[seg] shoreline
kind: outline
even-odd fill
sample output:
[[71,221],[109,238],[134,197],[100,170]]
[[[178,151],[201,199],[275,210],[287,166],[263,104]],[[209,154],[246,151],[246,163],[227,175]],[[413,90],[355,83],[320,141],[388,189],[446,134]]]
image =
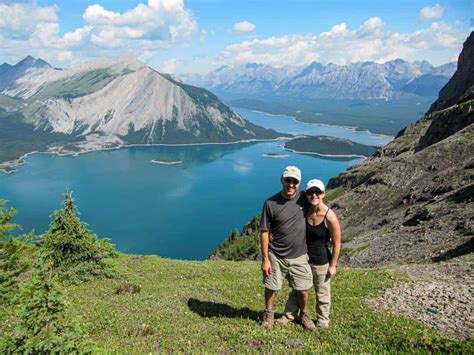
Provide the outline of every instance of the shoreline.
[[313,152],[298,151],[288,148],[284,147],[285,150],[295,153],[300,154],[310,154],[322,156],[327,157],[332,157],[339,158],[337,157],[344,158],[361,158],[366,159],[369,157],[362,155],[353,154],[345,155],[340,155],[324,154]]
[[[113,147],[103,147],[95,149],[91,149],[75,152],[63,153],[55,151],[34,151],[26,153],[17,159],[0,163],[0,172],[8,175],[18,171],[14,168],[25,164],[27,156],[34,154],[47,154],[61,156],[77,156],[84,154],[101,151],[105,151],[116,150],[124,148],[135,147],[169,146],[190,146],[232,144],[236,144],[256,142],[262,142],[284,140],[292,139],[292,137],[281,136],[273,139],[255,139],[243,140],[232,142],[215,142],[193,143],[160,143],[144,144],[146,143],[138,144],[125,144]],[[7,167],[11,169],[7,171]]]

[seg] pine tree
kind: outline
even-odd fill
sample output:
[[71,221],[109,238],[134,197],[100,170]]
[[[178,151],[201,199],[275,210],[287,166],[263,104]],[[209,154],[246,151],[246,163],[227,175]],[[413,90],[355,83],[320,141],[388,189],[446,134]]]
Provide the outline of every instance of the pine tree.
[[21,307],[19,324],[12,334],[6,335],[0,342],[0,351],[8,353],[38,353],[42,354],[78,352],[87,345],[82,342],[80,331],[68,323],[64,316],[64,305],[59,287],[57,283],[57,277],[53,274],[50,263],[46,259],[44,255],[39,254],[34,265],[34,272],[30,280],[23,284],[19,299]]
[[11,234],[12,231],[19,229],[19,226],[9,222],[17,212],[12,208],[7,211],[4,207],[6,202],[0,199],[0,302],[4,304],[11,301],[13,294],[18,290],[18,283],[17,278],[21,272],[25,271],[26,265],[20,262],[19,256],[19,252],[23,245],[22,241],[18,238],[13,237]]
[[109,239],[100,239],[87,228],[87,224],[79,219],[79,212],[72,197],[72,193],[66,193],[63,208],[55,211],[50,217],[52,219],[48,230],[43,237],[44,242],[42,246],[45,251],[47,260],[51,263],[52,269],[60,275],[71,280],[83,280],[100,275],[111,276],[112,272],[104,262],[104,258],[116,255],[114,245],[110,243]]

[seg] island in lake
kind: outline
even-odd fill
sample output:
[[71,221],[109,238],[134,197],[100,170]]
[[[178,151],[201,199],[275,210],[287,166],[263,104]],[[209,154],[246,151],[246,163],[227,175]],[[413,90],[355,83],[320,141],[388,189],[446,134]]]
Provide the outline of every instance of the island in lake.
[[325,136],[304,136],[302,137],[298,137],[288,141],[285,145],[285,149],[296,152],[303,153],[310,153],[329,156],[361,156],[365,157],[372,156],[377,151],[378,147],[359,144],[347,139]]
[[167,158],[166,158],[159,157],[150,161],[153,163],[162,164],[170,165],[179,164],[183,162],[179,160],[174,160]]
[[276,153],[271,152],[263,154],[264,157],[275,158],[287,158],[288,156],[288,155]]

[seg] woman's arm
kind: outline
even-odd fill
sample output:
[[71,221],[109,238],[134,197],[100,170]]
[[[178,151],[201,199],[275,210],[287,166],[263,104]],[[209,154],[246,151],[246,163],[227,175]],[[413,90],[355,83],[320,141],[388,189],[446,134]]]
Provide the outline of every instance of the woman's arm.
[[341,231],[339,221],[336,215],[331,209],[328,214],[326,219],[328,228],[330,232],[331,238],[333,245],[332,257],[329,265],[328,272],[328,276],[331,277],[335,276],[337,263],[339,257],[341,245]]

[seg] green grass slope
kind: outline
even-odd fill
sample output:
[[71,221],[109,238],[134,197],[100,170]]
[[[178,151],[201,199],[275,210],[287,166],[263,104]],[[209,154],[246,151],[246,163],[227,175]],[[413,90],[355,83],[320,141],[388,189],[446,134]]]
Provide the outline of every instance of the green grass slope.
[[[122,276],[114,279],[99,279],[73,286],[64,286],[67,305],[67,319],[77,319],[85,333],[86,338],[95,342],[97,352],[132,353],[167,352],[171,351],[224,353],[231,352],[279,352],[298,351],[315,352],[438,351],[459,351],[472,352],[473,342],[451,340],[419,323],[396,316],[374,313],[364,302],[364,297],[375,296],[383,289],[392,286],[398,277],[381,270],[357,270],[341,269],[333,282],[333,306],[331,327],[327,330],[307,331],[297,324],[264,329],[258,324],[263,305],[263,287],[261,283],[260,263],[251,261],[238,262],[215,260],[201,262],[170,260],[152,256],[121,256],[113,261]],[[11,310],[0,306],[0,334],[16,324]],[[277,296],[277,311],[282,313],[285,298],[289,291],[286,286]],[[310,302],[311,311],[314,317],[314,293],[311,291]]]

